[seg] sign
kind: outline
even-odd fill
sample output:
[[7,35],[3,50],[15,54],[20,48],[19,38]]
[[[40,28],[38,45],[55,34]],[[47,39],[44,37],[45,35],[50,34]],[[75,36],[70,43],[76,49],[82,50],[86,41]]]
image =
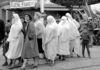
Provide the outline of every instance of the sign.
[[20,8],[31,7],[35,7],[35,6],[38,1],[36,0],[31,0],[33,1],[29,1],[17,2],[10,2],[10,8]]

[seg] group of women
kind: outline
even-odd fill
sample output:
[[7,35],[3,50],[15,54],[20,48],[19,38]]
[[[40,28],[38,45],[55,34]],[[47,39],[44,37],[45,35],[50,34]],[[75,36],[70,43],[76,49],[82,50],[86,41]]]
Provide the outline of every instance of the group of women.
[[[64,60],[66,56],[70,55],[73,56],[73,49],[77,56],[80,57],[80,46],[81,48],[80,41],[80,34],[78,30],[78,29],[80,26],[80,25],[77,21],[73,19],[69,13],[66,13],[66,15],[62,17],[59,23],[57,23],[55,18],[51,15],[48,15],[46,20],[43,19],[42,14],[38,13],[40,12],[35,12],[34,17],[34,21],[32,21],[32,17],[30,15],[26,14],[23,22],[17,13],[13,13],[12,25],[10,31],[7,41],[8,43],[9,41],[9,48],[6,54],[6,57],[11,60],[13,61],[13,65],[11,66],[15,65],[16,60],[20,58],[24,59],[23,60],[23,64],[21,68],[21,69],[25,69],[26,65],[28,61],[28,59],[33,59],[34,61],[34,67],[36,67],[38,66],[39,54],[39,53],[43,53],[45,56],[45,57],[50,64],[54,64],[55,59],[56,59],[58,55],[60,59],[63,60]],[[47,21],[46,26],[44,25],[44,21]]]
[[63,15],[59,23],[58,24],[53,16],[48,16],[47,19],[47,24],[45,30],[45,35],[44,33],[45,38],[44,36],[45,39],[43,48],[46,56],[53,65],[54,63],[54,62],[57,56],[58,55],[61,60],[65,60],[66,56],[70,55],[73,56],[73,48],[75,53],[79,58],[81,54],[80,53],[81,44],[79,43],[81,42],[80,39],[80,34],[78,30],[78,29],[80,26],[78,22],[72,18],[70,14],[68,12],[64,17]]

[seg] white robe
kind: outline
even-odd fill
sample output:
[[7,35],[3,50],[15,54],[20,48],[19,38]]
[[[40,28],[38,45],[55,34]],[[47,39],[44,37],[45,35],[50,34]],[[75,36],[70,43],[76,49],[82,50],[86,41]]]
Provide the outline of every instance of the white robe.
[[57,52],[58,48],[57,50],[58,45],[58,41],[57,30],[57,26],[58,28],[57,24],[54,23],[54,24],[47,25],[45,31],[45,45],[43,49],[44,49],[45,54],[47,58],[51,60],[55,60],[55,59],[57,55]]
[[24,37],[22,31],[21,33],[22,26],[21,22],[15,22],[17,23],[13,23],[10,30],[9,36],[7,40],[8,42],[9,40],[9,48],[7,53],[6,54],[7,58],[10,59],[15,59],[21,57],[21,55],[23,47],[23,41]]
[[59,42],[58,41],[59,46],[58,53],[60,55],[69,55],[70,54],[69,49],[70,36],[69,31],[69,27],[70,29],[69,24],[65,23],[63,25],[61,21],[59,24],[58,34],[59,38],[58,36]]
[[68,19],[68,21],[70,24],[70,30],[71,34],[69,35],[72,35],[73,38],[72,39],[70,42],[70,51],[72,55],[72,51],[74,48],[74,52],[79,55],[80,55],[81,44],[80,39],[80,34],[78,30],[78,29],[80,25],[77,23],[79,22],[77,22],[73,19]]

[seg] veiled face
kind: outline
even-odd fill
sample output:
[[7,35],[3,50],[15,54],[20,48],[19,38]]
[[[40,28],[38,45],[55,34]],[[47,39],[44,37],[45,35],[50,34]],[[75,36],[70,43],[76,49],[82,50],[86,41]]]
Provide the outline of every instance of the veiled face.
[[53,16],[48,16],[47,19],[47,23],[50,24],[54,23],[56,21]]
[[71,20],[72,18],[72,17],[70,13],[66,13],[66,17],[70,18]]
[[12,24],[20,20],[19,15],[15,13],[13,13],[13,20],[12,18],[13,23]]
[[62,16],[61,20],[64,24],[65,23],[67,19],[66,16]]

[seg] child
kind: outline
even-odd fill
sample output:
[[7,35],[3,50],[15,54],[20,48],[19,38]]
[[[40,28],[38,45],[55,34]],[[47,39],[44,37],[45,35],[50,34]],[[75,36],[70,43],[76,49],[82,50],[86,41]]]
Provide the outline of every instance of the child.
[[82,53],[83,57],[85,57],[84,52],[85,52],[85,48],[86,48],[88,53],[88,57],[91,58],[90,53],[89,47],[90,39],[89,33],[87,28],[84,28],[81,34],[82,40]]

